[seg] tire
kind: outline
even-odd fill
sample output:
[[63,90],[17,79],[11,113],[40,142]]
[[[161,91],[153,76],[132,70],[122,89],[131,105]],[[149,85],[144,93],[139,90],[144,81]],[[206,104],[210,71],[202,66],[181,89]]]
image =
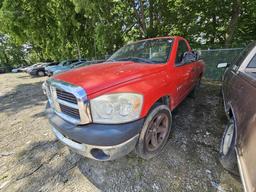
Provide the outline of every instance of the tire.
[[237,163],[237,159],[235,147],[236,139],[235,123],[233,119],[231,118],[228,123],[223,134],[221,142],[220,149],[219,159],[223,167],[230,172],[235,175],[239,175],[239,173]]
[[200,78],[195,86],[191,92],[190,92],[189,96],[193,98],[197,98],[196,97],[198,94],[198,90],[200,89],[201,83],[201,78]]
[[42,71],[38,71],[37,74],[40,78],[41,77],[45,76],[45,73]]
[[[140,157],[147,160],[152,158],[159,154],[167,142],[168,138],[169,138],[172,122],[172,117],[171,112],[168,106],[157,103],[152,108],[147,116],[140,134],[138,143],[137,144],[135,148],[135,151],[139,157]],[[156,138],[154,139],[151,138]]]

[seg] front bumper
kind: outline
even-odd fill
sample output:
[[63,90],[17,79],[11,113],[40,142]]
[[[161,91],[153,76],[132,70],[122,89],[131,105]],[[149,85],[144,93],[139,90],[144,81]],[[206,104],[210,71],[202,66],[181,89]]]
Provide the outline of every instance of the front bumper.
[[58,130],[53,127],[52,129],[55,135],[62,143],[66,145],[72,150],[86,157],[97,160],[101,161],[105,161],[112,160],[119,158],[127,154],[133,150],[134,149],[138,139],[139,135],[137,135],[133,137],[125,142],[118,145],[110,146],[98,146],[81,143],[78,143],[68,138],[61,134]]
[[117,125],[93,124],[95,123],[90,124],[77,126],[68,122],[64,120],[54,113],[52,109],[47,104],[46,112],[53,131],[55,135],[60,141],[66,145],[71,149],[76,152],[86,157],[97,160],[102,161],[113,160],[121,157],[129,153],[134,149],[139,137],[139,134],[143,125],[144,119],[142,119],[129,123],[121,124]]

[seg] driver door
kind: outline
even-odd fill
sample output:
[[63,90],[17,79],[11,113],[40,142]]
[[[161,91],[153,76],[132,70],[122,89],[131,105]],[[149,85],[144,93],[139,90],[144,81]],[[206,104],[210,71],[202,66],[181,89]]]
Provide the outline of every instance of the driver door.
[[193,65],[190,63],[182,63],[183,57],[185,52],[190,51],[187,45],[187,43],[183,40],[179,40],[178,44],[177,53],[175,61],[175,69],[176,83],[177,87],[176,87],[178,95],[180,99],[179,103],[180,102],[181,102],[186,95],[187,97],[188,92],[190,91],[190,87],[192,86],[191,76],[192,68],[193,70]]

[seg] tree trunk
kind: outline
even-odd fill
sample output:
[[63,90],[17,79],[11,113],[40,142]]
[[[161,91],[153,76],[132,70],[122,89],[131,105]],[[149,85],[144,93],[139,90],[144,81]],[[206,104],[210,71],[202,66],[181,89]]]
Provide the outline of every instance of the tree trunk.
[[235,0],[232,8],[232,13],[229,25],[227,31],[226,36],[225,47],[229,47],[231,44],[233,40],[234,35],[237,25],[240,14],[241,8],[241,0]]
[[43,53],[41,49],[42,48],[37,47],[34,49],[40,61],[44,61],[44,58]]
[[132,5],[135,15],[136,19],[138,23],[139,28],[141,32],[144,37],[146,36],[146,27],[144,15],[144,1],[142,0],[139,1],[140,3],[139,7],[138,5],[138,10],[137,10],[135,1],[133,0],[131,1]]
[[217,26],[216,23],[216,15],[213,15],[212,18],[212,27],[213,25],[212,36],[210,38],[210,42],[211,46],[213,46],[215,42],[216,34],[216,30],[215,30]]
[[154,25],[153,21],[154,17],[153,19],[153,5],[154,1],[153,0],[149,0],[149,28],[153,29],[151,28],[153,28],[153,23]]
[[[146,33],[146,25],[145,21],[144,8],[144,0],[140,0],[140,9],[141,13],[140,11],[141,18],[141,22],[142,26],[144,32]],[[144,35],[146,35],[145,33]]]

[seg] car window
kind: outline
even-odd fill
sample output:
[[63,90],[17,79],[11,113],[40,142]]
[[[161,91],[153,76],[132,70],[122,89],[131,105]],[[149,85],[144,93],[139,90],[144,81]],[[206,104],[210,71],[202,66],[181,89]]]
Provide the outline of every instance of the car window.
[[48,66],[53,66],[57,64],[55,63],[52,63],[48,64]]
[[256,55],[254,55],[254,56],[250,62],[249,63],[247,67],[248,68],[256,68]]
[[246,48],[241,51],[233,61],[231,65],[231,68],[234,70],[238,70],[238,69],[243,62],[244,60],[250,52],[255,45],[255,43],[250,43],[252,44],[249,44]]
[[178,46],[176,58],[175,62],[177,66],[178,65],[181,63],[182,59],[183,56],[185,52],[189,51],[188,47],[185,41],[184,40],[180,40]]
[[67,66],[71,64],[71,61],[65,61],[67,62],[63,63],[63,66]]
[[62,61],[57,65],[60,66],[64,66],[64,65],[66,62],[67,61]]

